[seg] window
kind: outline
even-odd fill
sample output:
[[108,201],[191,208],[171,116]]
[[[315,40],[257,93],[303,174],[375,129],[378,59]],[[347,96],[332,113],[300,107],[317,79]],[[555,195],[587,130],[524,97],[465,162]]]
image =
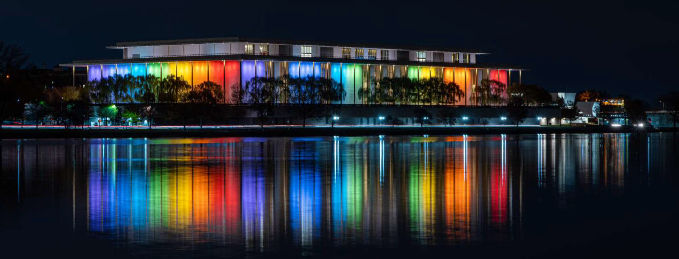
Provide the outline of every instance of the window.
[[459,53],[452,53],[452,63],[458,63],[459,61]]
[[260,44],[259,47],[259,51],[261,55],[269,55],[269,45],[267,44]]
[[398,50],[397,53],[397,60],[402,61],[409,61],[410,59],[409,54],[410,56],[410,52],[408,51],[402,50]]
[[279,56],[292,56],[291,46],[289,45],[279,45]]
[[349,59],[351,58],[351,49],[349,48],[342,48],[342,58]]
[[389,60],[389,51],[387,50],[381,50],[381,60]]
[[252,44],[245,44],[245,54],[249,54],[250,55],[254,54],[254,45]]
[[426,60],[426,52],[422,51],[418,51],[416,52],[417,60],[417,61],[421,62],[425,62]]
[[355,57],[356,59],[360,59],[364,58],[364,49],[360,48],[356,48],[355,51]]
[[374,49],[369,49],[368,52],[368,59],[374,60],[376,59],[376,55],[377,51]]
[[436,62],[443,62],[444,60],[444,56],[442,52],[434,52],[433,55],[433,61]]
[[470,63],[470,54],[466,53],[464,54],[463,55],[463,63]]
[[331,47],[320,47],[320,56],[323,58],[333,58],[333,48]]
[[301,46],[301,57],[312,57],[312,47],[307,45],[303,45],[305,46]]

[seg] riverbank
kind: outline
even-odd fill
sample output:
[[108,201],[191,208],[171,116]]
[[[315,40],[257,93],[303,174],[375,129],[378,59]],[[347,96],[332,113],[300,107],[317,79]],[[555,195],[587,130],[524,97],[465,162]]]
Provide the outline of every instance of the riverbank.
[[37,128],[29,126],[5,126],[0,131],[0,138],[6,139],[21,138],[104,138],[127,137],[235,137],[254,136],[258,137],[293,136],[350,136],[373,135],[419,135],[424,134],[433,135],[470,134],[525,134],[580,133],[617,133],[646,132],[647,130],[634,127],[586,126],[518,126],[497,125],[433,126],[355,126],[341,125],[333,127],[327,126],[275,125],[261,127],[256,125],[242,126],[183,126],[131,127],[120,126],[112,127],[97,127],[71,128],[43,126]]

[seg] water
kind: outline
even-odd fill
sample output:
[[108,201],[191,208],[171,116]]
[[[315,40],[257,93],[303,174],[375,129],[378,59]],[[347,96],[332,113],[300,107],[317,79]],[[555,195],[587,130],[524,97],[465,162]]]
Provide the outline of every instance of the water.
[[676,176],[678,166],[679,136],[665,133],[647,134],[560,134],[457,136],[405,136],[262,138],[3,140],[0,182],[0,239],[4,254],[25,257],[64,255],[82,257],[120,257],[211,256],[234,257],[360,256],[377,257],[401,255],[416,256],[512,257],[533,256],[565,257],[603,255],[646,256],[670,251],[678,228],[675,220],[679,207]]

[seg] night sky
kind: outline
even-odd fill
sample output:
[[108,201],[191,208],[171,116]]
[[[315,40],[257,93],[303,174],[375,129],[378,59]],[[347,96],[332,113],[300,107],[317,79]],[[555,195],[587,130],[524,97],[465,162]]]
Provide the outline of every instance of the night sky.
[[215,3],[192,0],[177,1],[167,0],[150,3],[146,1],[43,1],[8,1],[3,1],[0,10],[0,40],[21,44],[31,56],[31,61],[40,68],[81,59],[120,58],[122,52],[104,48],[120,41],[129,41],[234,36],[405,45],[438,46],[485,51],[493,54],[479,58],[480,63],[508,64],[530,69],[523,81],[540,85],[551,91],[575,91],[592,88],[605,90],[613,95],[624,94],[636,96],[655,106],[658,94],[679,89],[675,78],[679,71],[679,16],[679,2],[625,1],[562,1],[525,1],[518,3],[503,1],[446,1],[438,2],[416,1],[302,1],[293,3],[286,1],[222,1]]

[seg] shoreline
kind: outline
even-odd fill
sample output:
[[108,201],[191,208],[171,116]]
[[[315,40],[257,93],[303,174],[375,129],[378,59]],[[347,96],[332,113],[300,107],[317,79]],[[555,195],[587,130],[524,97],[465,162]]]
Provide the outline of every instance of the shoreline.
[[381,135],[447,135],[470,134],[478,135],[491,134],[542,134],[565,133],[620,133],[671,132],[672,129],[659,130],[653,129],[642,129],[624,126],[615,128],[608,126],[502,126],[426,126],[422,127],[418,126],[311,126],[304,127],[300,126],[281,125],[277,126],[231,126],[227,127],[205,126],[186,126],[160,126],[150,129],[146,127],[116,127],[94,128],[32,128],[3,127],[0,131],[0,139],[32,138],[110,138],[143,137],[157,138],[162,137],[279,137],[324,136],[358,136]]

